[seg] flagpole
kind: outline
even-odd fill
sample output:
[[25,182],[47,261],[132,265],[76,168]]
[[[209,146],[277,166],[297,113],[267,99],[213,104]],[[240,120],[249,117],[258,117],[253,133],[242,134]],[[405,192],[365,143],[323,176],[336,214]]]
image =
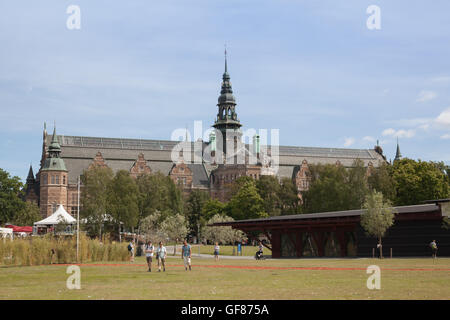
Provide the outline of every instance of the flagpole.
[[77,209],[77,262],[79,262],[79,220],[80,202],[80,175],[78,178],[78,192],[77,196],[78,200]]

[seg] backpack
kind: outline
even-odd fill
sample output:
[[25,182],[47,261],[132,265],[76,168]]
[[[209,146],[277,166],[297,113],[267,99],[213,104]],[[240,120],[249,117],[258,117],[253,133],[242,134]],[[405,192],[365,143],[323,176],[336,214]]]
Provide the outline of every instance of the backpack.
[[128,246],[128,251],[131,251],[132,249],[132,247],[130,243]]

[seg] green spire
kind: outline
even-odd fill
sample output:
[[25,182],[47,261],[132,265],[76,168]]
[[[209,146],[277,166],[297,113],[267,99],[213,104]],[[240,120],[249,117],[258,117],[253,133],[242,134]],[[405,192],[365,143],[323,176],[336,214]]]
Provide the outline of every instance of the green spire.
[[396,153],[394,161],[400,160],[402,156],[400,152],[400,146],[399,148],[398,137],[397,139],[397,146]]
[[57,153],[61,152],[61,148],[57,138],[56,131],[56,127],[55,125],[52,137],[52,139],[51,143],[49,147],[49,153],[54,153],[59,152]]
[[52,137],[51,143],[48,150],[49,156],[45,161],[42,171],[47,171],[51,170],[58,171],[67,171],[65,164],[60,154],[61,154],[61,147],[58,141],[56,133],[56,127],[55,125]]

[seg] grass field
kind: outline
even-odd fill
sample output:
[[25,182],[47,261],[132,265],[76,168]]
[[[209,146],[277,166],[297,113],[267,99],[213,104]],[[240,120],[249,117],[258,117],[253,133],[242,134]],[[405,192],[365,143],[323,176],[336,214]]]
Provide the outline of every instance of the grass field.
[[[202,259],[193,257],[193,270],[186,272],[179,257],[167,258],[167,269],[165,273],[147,272],[143,258],[137,258],[134,264],[120,263],[109,265],[90,264],[81,266],[81,290],[70,290],[66,288],[66,281],[69,275],[65,273],[67,266],[55,265],[23,267],[0,267],[0,299],[228,299],[232,300],[243,299],[446,299],[450,299],[450,258],[442,258],[435,261],[431,259],[296,259],[256,261],[252,260],[222,260],[216,263],[211,259]],[[369,290],[366,285],[367,278],[366,267],[374,264],[381,267],[381,290]]]

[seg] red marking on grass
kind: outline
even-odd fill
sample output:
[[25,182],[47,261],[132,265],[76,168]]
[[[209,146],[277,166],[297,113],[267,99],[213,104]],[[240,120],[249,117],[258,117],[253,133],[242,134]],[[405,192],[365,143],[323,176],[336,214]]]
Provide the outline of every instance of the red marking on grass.
[[[310,270],[317,271],[315,270],[338,271],[365,271],[367,268],[355,267],[282,267],[260,266],[247,266],[225,265],[191,265],[195,268],[197,267],[208,268],[227,268],[234,269],[257,270]],[[122,267],[126,266],[141,267],[147,267],[147,264],[52,264],[58,266],[65,266],[76,265],[86,267],[92,266],[97,267]],[[450,271],[449,268],[393,268],[381,268],[381,270],[392,271]],[[165,265],[168,267],[184,267],[184,265]]]

